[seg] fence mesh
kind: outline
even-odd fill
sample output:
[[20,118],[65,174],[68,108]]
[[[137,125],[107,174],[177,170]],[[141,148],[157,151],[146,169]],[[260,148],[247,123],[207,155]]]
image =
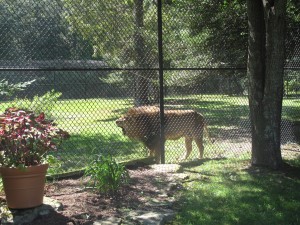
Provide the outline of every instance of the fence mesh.
[[[57,172],[81,169],[99,153],[111,154],[119,160],[137,159],[147,156],[148,150],[141,142],[129,139],[116,124],[116,120],[124,115],[128,109],[138,105],[159,105],[161,100],[159,90],[158,48],[157,1],[139,0],[130,1],[124,0],[100,1],[84,0],[0,0],[0,51],[1,111],[12,105],[38,111],[43,111],[63,129],[70,133],[71,138],[60,146],[60,151],[52,153],[60,159],[61,165]],[[165,109],[194,110],[202,114],[207,124],[210,138],[204,134],[204,157],[250,158],[251,140],[248,104],[246,71],[247,51],[247,18],[245,1],[232,1],[163,1],[162,10],[163,29],[164,103]],[[283,104],[282,137],[282,154],[286,159],[299,157],[299,136],[296,124],[299,118],[300,72],[300,30],[296,12],[290,7],[287,18],[288,26],[286,38],[287,54],[285,76],[285,94]],[[185,152],[185,143],[182,138],[174,141],[166,141],[166,163],[178,162],[178,158]],[[198,156],[197,145],[193,143],[193,151],[190,160]],[[25,84],[12,91],[8,87],[13,84]],[[289,1],[288,5],[293,7],[293,1]]]

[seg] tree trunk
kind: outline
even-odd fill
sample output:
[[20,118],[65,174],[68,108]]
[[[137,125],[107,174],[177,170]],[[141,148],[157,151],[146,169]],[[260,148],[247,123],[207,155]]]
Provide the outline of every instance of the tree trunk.
[[[135,30],[134,36],[135,52],[135,59],[137,68],[144,69],[148,66],[144,62],[146,58],[145,55],[146,48],[145,47],[145,42],[143,34],[144,26],[144,19],[143,0],[135,0],[134,2]],[[141,70],[136,73],[135,78],[135,106],[145,105],[149,105],[150,101],[149,102],[148,84],[147,71],[146,71]]]
[[261,0],[247,0],[248,23],[249,27],[248,50],[248,64],[247,73],[249,81],[249,98],[250,114],[252,134],[252,165],[265,166],[276,169],[282,165],[282,160],[280,146],[280,130],[282,106],[283,88],[284,60],[284,37],[286,0],[276,0],[273,6],[273,1]]

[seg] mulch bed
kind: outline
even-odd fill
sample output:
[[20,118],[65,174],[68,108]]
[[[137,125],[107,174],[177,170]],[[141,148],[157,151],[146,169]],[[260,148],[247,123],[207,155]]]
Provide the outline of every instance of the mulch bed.
[[[94,221],[109,217],[122,217],[122,211],[126,210],[160,210],[155,206],[149,206],[148,202],[154,199],[159,202],[160,198],[164,199],[166,194],[165,190],[168,185],[173,179],[171,173],[163,173],[144,167],[139,167],[139,168],[129,170],[130,178],[130,183],[122,187],[119,193],[113,197],[99,194],[84,188],[84,180],[81,178],[59,180],[47,183],[45,189],[45,196],[55,199],[63,204],[63,210],[58,212],[53,212],[50,214],[37,219],[32,223],[30,225],[81,225],[93,224]],[[172,190],[168,190],[167,197],[173,197],[178,190],[174,189]]]

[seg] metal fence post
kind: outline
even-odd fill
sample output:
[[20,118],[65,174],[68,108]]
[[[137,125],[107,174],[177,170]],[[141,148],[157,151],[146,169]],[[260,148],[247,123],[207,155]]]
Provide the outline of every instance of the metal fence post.
[[162,1],[158,0],[157,9],[157,13],[158,33],[158,49],[159,69],[159,74],[160,98],[160,140],[161,164],[165,164],[165,147],[164,142],[165,144],[164,138],[165,140],[164,131],[164,78],[163,71],[164,73],[163,62],[163,50],[162,29]]

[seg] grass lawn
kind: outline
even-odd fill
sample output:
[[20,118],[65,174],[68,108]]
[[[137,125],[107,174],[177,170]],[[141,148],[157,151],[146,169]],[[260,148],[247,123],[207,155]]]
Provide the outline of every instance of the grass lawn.
[[201,224],[206,225],[231,225],[235,224],[242,225],[293,225],[300,224],[300,167],[295,171],[286,173],[270,171],[257,168],[249,168],[249,160],[217,159],[219,160],[208,160],[188,163],[184,164],[184,172],[189,174],[189,179],[184,182],[184,189],[181,193],[178,208],[179,212],[175,220],[172,225],[197,225]]
[[115,120],[125,113],[127,109],[131,107],[127,100],[117,99],[90,99],[88,100],[67,100],[58,102],[58,103],[53,111],[53,115],[56,119],[56,121],[62,129],[69,131],[71,138],[62,144],[62,151],[56,153],[63,162],[61,170],[66,171],[85,167],[87,163],[93,160],[96,154],[110,154],[114,156],[120,161],[138,158],[146,156],[146,151],[141,151],[142,145],[127,138],[122,134],[122,130],[115,125]]
[[[165,99],[166,107],[183,109],[190,108],[199,111],[207,118],[210,135],[217,140],[212,144],[205,136],[205,159],[201,161],[188,161],[183,163],[184,172],[189,174],[189,179],[184,182],[184,188],[179,198],[180,203],[177,208],[179,212],[173,225],[182,225],[203,224],[211,225],[220,224],[229,225],[233,224],[290,225],[300,224],[300,177],[290,176],[280,172],[272,172],[260,169],[248,168],[250,155],[249,135],[248,102],[247,97],[212,95],[190,95],[178,97],[169,97]],[[129,140],[115,124],[115,120],[125,113],[128,108],[132,107],[132,99],[102,99],[75,100],[67,100],[59,101],[52,110],[52,114],[59,126],[71,133],[71,138],[61,146],[61,150],[54,154],[60,159],[58,164],[52,169],[50,173],[58,173],[82,169],[99,153],[112,154],[120,161],[142,157],[146,156],[146,150],[140,143]],[[174,141],[167,141],[166,146],[166,159],[167,163],[174,162],[184,151],[184,139]],[[299,120],[299,101],[295,99],[285,99],[283,103],[283,120]],[[293,148],[293,157],[288,157],[289,163],[299,167],[299,144]],[[196,146],[193,146],[192,158],[197,156]],[[3,103],[0,107],[2,112],[10,103]]]
[[[71,134],[71,138],[61,146],[61,151],[54,153],[60,160],[61,167],[54,166],[57,172],[65,172],[84,168],[95,156],[95,154],[110,154],[116,157],[120,161],[145,157],[147,152],[143,145],[137,142],[130,140],[122,134],[122,130],[116,126],[115,120],[124,114],[128,108],[132,107],[133,99],[99,98],[97,99],[67,100],[58,101],[56,105],[52,108],[51,114],[60,128],[64,129]],[[187,95],[185,96],[168,96],[165,100],[166,108],[191,109],[197,110],[204,115],[207,120],[210,136],[216,140],[214,143],[209,142],[205,135],[205,158],[230,157],[249,158],[250,154],[250,125],[248,117],[249,112],[248,105],[248,100],[246,96],[208,95]],[[166,144],[166,161],[169,163],[177,162],[177,158],[185,152],[184,139],[174,141],[168,141]],[[285,99],[283,103],[283,120],[295,120],[299,114],[299,101],[296,99]],[[198,154],[195,146],[193,146],[193,152],[190,158],[195,158]],[[7,107],[10,103],[4,103],[0,105],[1,112]]]

